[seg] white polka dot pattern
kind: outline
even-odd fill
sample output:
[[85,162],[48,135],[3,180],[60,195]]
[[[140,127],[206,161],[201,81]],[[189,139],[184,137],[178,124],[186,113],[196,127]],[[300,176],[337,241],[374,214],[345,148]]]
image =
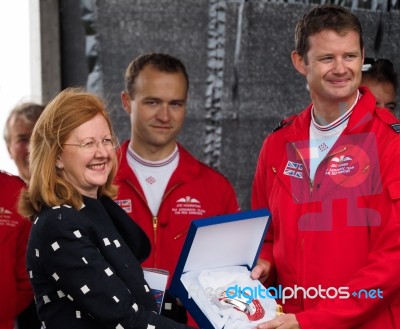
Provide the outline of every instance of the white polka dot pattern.
[[82,236],[79,230],[77,230],[73,232],[74,234],[77,238],[81,238]]
[[55,242],[51,245],[54,251],[58,250],[60,247],[58,243],[59,242]]
[[85,294],[89,292],[90,290],[87,285],[85,285],[81,287],[81,291]]
[[[85,329],[98,329],[98,324],[107,319],[104,324],[107,328],[126,329],[136,326],[140,323],[140,328],[155,329],[156,327],[149,323],[156,315],[154,302],[150,288],[142,278],[143,271],[135,255],[135,246],[125,242],[124,238],[112,222],[126,216],[126,220],[122,226],[132,222],[128,215],[110,199],[109,203],[118,210],[111,216],[98,200],[84,197],[85,206],[79,211],[69,206],[57,206],[52,209],[47,208],[36,219],[32,231],[34,238],[28,251],[27,261],[29,277],[40,288],[38,305],[43,321],[43,329],[45,321],[50,328],[57,328],[57,323],[63,323],[64,328]],[[163,320],[163,325],[158,327],[163,329],[184,328],[184,326],[172,324]],[[138,235],[132,234],[133,241],[142,241],[141,230]],[[148,310],[142,305],[151,305]]]

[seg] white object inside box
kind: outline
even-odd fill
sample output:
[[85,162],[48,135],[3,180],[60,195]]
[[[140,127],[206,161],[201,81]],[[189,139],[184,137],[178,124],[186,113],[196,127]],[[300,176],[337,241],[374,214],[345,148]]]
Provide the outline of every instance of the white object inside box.
[[[270,213],[265,209],[258,210],[213,217],[208,219],[194,220],[191,224],[171,286],[173,292],[176,288],[177,295],[193,314],[196,321],[196,309],[190,310],[191,304],[187,298],[187,293],[207,319],[210,324],[202,323],[203,328],[231,329],[254,328],[257,324],[271,319],[276,316],[276,303],[274,299],[262,298],[257,298],[253,301],[248,298],[237,298],[225,293],[227,287],[236,285],[256,289],[262,286],[260,282],[251,279],[249,271],[256,263],[270,219]],[[203,317],[197,321],[204,321]]]
[[259,323],[273,319],[276,315],[277,304],[275,300],[266,296],[265,291],[260,295],[260,291],[263,287],[259,280],[251,280],[249,270],[243,266],[228,267],[187,272],[181,276],[181,280],[187,291],[210,322],[214,328],[223,329],[253,328]]

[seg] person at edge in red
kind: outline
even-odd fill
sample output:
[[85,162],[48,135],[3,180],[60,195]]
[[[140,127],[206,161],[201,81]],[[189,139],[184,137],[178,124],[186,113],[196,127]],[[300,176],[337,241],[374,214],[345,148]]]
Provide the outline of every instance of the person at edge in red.
[[255,175],[252,194],[252,209],[268,208],[272,215],[272,222],[267,234],[261,258],[251,274],[254,279],[267,279],[266,284],[293,290],[282,303],[284,314],[260,325],[256,328],[303,329],[370,329],[375,328],[400,329],[400,134],[400,122],[386,109],[376,107],[376,100],[368,89],[360,86],[364,53],[361,25],[357,17],[345,8],[333,5],[311,7],[298,22],[295,31],[295,49],[292,53],[292,61],[296,70],[306,78],[309,87],[312,103],[300,114],[284,121],[280,128],[266,138],[260,153]]
[[33,301],[33,291],[30,284],[25,264],[27,243],[31,226],[31,222],[27,219],[19,215],[17,211],[17,204],[21,189],[25,187],[24,183],[19,177],[0,171],[0,211],[0,262],[1,266],[0,275],[0,329],[13,329],[18,315]]
[[[146,267],[159,268],[169,271],[172,278],[191,221],[199,218],[239,212],[239,207],[235,191],[230,182],[222,175],[196,159],[181,145],[176,140],[185,119],[189,80],[184,64],[178,59],[167,54],[152,53],[142,55],[132,60],[126,69],[125,78],[125,89],[121,94],[122,105],[131,118],[131,139],[123,143],[119,151],[120,162],[115,182],[120,187],[116,201],[141,227],[145,231],[151,242],[151,255],[142,265]],[[186,311],[178,301],[167,293],[164,299],[162,314],[175,320],[195,326],[194,320],[189,316],[188,321]]]
[[[45,107],[44,105],[32,102],[23,102],[16,105],[11,111],[5,123],[3,136],[10,156],[13,160],[18,170],[18,176],[27,184],[29,184],[30,173],[29,164],[29,142],[35,124]],[[16,327],[19,329],[38,329],[42,327],[37,314],[35,300],[32,298],[31,304],[23,311],[18,315]]]

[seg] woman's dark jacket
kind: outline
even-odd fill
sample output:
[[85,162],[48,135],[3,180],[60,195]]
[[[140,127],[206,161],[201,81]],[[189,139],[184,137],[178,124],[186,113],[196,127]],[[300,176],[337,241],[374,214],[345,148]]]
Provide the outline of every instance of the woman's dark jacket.
[[43,209],[34,222],[28,244],[27,259],[27,267],[34,290],[38,313],[45,329],[94,329],[102,328],[125,329],[142,328],[146,329],[163,328],[188,328],[184,325],[177,323],[156,314],[156,303],[150,289],[144,279],[140,262],[150,254],[150,244],[146,235],[114,201],[107,197],[96,199],[84,197],[84,206],[78,211],[67,205]]

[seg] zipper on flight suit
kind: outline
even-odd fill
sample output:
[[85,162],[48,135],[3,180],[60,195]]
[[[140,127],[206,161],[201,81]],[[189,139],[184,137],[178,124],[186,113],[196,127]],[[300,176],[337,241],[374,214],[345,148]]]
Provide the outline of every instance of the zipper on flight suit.
[[[156,255],[156,238],[157,234],[158,218],[157,216],[152,216],[153,237],[154,239],[154,251],[153,249],[154,255]],[[148,206],[148,204],[146,199],[134,185],[128,180],[126,180],[126,181],[131,188],[136,191],[136,192],[140,197],[144,203],[145,203],[149,210],[151,212]],[[156,263],[156,261],[154,258],[154,263]]]
[[157,216],[153,216],[152,218],[153,232],[154,239],[154,243],[156,246],[157,234],[158,218]]
[[[157,266],[157,239],[158,221],[158,217],[157,215],[152,217],[153,236],[154,242],[154,251],[153,249],[154,255],[154,263],[156,268]],[[138,194],[147,206],[150,212],[151,212],[146,199],[134,185],[128,180],[125,181],[138,193]],[[161,207],[161,205],[164,200],[174,189],[180,185],[180,183],[178,183],[171,187],[164,195],[161,200],[160,205]]]
[[[154,263],[156,267],[158,266],[157,261],[157,239],[158,221],[158,216],[153,216],[152,219],[153,230],[154,238],[154,244],[155,248],[154,257]],[[161,205],[165,199],[174,189],[180,185],[181,184],[177,184],[173,186],[163,195],[163,196],[160,203],[160,208],[161,206]]]
[[310,195],[311,195],[314,186],[314,182],[311,178],[308,168],[305,163],[303,155],[301,153],[296,146],[294,142],[291,143],[291,144],[295,151],[298,155],[300,158],[306,173],[309,181]]
[[[306,173],[309,179],[310,189],[310,198],[312,194],[314,186],[315,180],[311,179],[310,172],[309,174],[308,168],[305,164],[304,158],[301,153],[296,146],[295,143],[291,143],[293,148],[300,158],[302,163],[303,163],[305,170]],[[325,157],[320,162],[317,167],[315,173],[317,173],[319,168],[321,164],[334,156],[347,150],[347,147],[343,147],[343,148],[333,153],[329,154]],[[302,236],[300,244],[301,244],[301,248],[302,254],[304,251],[304,245],[305,241],[304,236]],[[304,299],[302,298],[300,299],[301,307],[304,308]],[[363,172],[369,168],[369,166],[365,167],[367,168],[364,168]]]
[[[313,191],[314,185],[314,181],[315,180],[311,179],[310,174],[308,170],[308,168],[305,164],[304,158],[301,153],[297,148],[295,144],[296,143],[291,143],[295,151],[298,155],[299,156],[304,167],[309,180],[310,190],[310,196]],[[330,154],[323,158],[316,169],[316,174],[318,170],[318,169],[322,163],[326,161],[334,156],[347,150],[347,147],[343,147],[342,149]],[[367,170],[369,166],[367,166],[363,171]]]

